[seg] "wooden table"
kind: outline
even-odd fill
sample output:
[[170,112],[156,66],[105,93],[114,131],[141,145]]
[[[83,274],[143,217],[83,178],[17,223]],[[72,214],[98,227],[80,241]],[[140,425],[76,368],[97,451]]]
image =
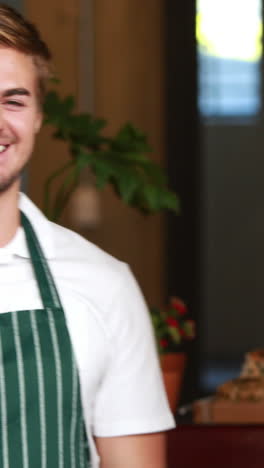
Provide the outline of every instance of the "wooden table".
[[201,425],[189,424],[179,426],[175,429],[168,432],[168,468],[264,468],[264,425],[221,425]]

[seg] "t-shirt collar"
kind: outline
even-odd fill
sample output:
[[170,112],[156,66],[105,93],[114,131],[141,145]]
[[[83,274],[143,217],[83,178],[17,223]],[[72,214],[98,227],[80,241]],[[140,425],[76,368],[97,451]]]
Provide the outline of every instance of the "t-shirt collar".
[[[37,207],[24,193],[20,192],[19,195],[19,208],[28,218],[37,236],[44,253],[45,257],[49,259],[55,256],[55,252],[54,244],[51,226],[49,221]],[[11,242],[4,248],[3,257],[13,255],[25,258],[30,258],[30,254],[27,245],[24,230],[20,227]],[[0,263],[1,261],[1,254],[0,256]]]

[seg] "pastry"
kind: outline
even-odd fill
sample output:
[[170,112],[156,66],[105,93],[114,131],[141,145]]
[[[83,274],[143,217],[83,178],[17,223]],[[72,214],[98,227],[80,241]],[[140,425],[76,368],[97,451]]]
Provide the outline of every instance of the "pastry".
[[248,352],[245,356],[245,360],[242,369],[241,376],[244,377],[259,377],[264,376],[264,349],[256,349],[256,350]]
[[264,400],[264,377],[238,377],[218,386],[216,394],[218,397],[233,401],[259,401]]

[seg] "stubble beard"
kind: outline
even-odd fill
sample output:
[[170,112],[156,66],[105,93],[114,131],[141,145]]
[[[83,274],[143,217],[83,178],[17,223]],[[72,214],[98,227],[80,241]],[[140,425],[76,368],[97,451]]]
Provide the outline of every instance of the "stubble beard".
[[21,179],[22,172],[23,172],[26,165],[26,163],[23,167],[14,173],[10,175],[8,176],[10,177],[3,177],[2,179],[0,175],[0,195],[7,192],[17,181]]

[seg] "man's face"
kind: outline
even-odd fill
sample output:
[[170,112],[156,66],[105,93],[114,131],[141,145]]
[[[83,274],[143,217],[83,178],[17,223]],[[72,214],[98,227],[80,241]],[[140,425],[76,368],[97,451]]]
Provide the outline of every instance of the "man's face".
[[35,136],[41,125],[41,111],[40,113],[37,97],[37,82],[35,66],[31,57],[9,48],[0,47],[0,193],[5,191],[18,183],[20,176],[22,170],[28,161],[32,152],[34,144]]

